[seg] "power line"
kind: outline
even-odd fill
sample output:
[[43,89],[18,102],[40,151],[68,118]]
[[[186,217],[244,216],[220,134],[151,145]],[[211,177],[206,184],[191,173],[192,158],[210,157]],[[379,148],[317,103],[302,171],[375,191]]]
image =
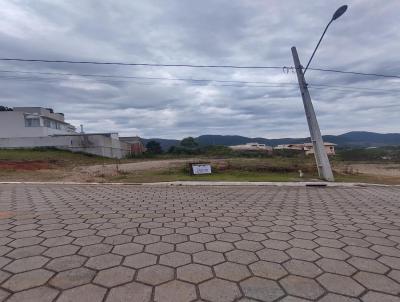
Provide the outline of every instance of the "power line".
[[60,60],[54,60],[34,59],[12,58],[0,58],[0,61],[8,61],[31,62],[54,63],[79,64],[107,65],[133,66],[138,66],[161,67],[180,67],[203,68],[223,68],[246,69],[282,69],[286,66],[248,66],[226,65],[205,65],[183,64],[169,64],[147,63],[136,63],[114,62],[110,62],[88,61],[82,61]]
[[157,77],[132,76],[118,75],[93,74],[71,73],[46,72],[30,71],[8,70],[0,70],[0,73],[13,73],[32,74],[49,75],[72,76],[92,77],[109,78],[133,79],[154,80],[180,81],[201,82],[214,82],[227,83],[250,84],[270,84],[289,85],[293,85],[297,86],[297,83],[279,83],[275,82],[275,83],[259,81],[248,81],[228,80],[208,79],[186,78]]
[[[0,80],[11,80],[34,81],[41,81],[45,82],[50,81],[57,81],[64,80],[80,82],[89,82],[88,79],[68,79],[53,77],[29,77],[7,76],[0,76]],[[252,88],[275,87],[276,88],[280,87],[284,87],[288,88],[287,84],[288,85],[292,85],[293,88],[298,85],[294,83],[266,83],[262,85],[234,84],[236,83],[229,84],[229,81],[226,81],[226,83],[217,84],[207,83],[207,86],[226,86],[243,88],[247,87]],[[96,80],[96,82],[115,83],[120,83],[118,82],[127,83],[131,83],[139,85],[156,85],[160,83],[142,82],[138,82],[133,80],[129,80],[131,81],[107,79],[107,80],[101,79],[103,80]],[[193,82],[195,86],[204,86],[197,82]],[[185,85],[174,83],[173,86],[188,86]],[[150,79],[145,77],[142,79]]]
[[[148,63],[137,63],[115,62],[84,61],[60,60],[31,59],[17,58],[0,58],[0,61],[7,61],[30,62],[53,63],[80,64],[107,65],[134,66],[162,67],[178,67],[201,68],[221,68],[244,69],[280,69],[289,71],[295,67],[287,66],[249,66],[227,65],[206,65],[184,64],[170,64]],[[376,73],[371,73],[352,71],[347,71],[331,69],[315,68],[307,68],[310,70],[336,73],[349,74],[368,76],[382,77],[387,78],[400,78],[400,75],[392,75]]]
[[366,76],[384,77],[387,78],[399,78],[400,80],[400,76],[396,75],[381,74],[375,73],[369,73],[350,71],[346,71],[330,69],[314,68],[307,68],[310,70],[319,71],[336,73],[349,74],[359,75]]
[[[105,78],[137,79],[146,80],[155,80],[178,81],[199,82],[203,82],[207,83],[211,82],[224,83],[253,84],[282,85],[292,85],[297,86],[297,83],[274,82],[256,81],[246,81],[230,80],[208,79],[187,78],[155,77],[135,76],[117,75],[95,74],[70,73],[48,72],[31,71],[13,70],[0,70],[0,73],[10,73],[33,74],[48,75],[71,76],[91,77],[98,78],[96,77]],[[329,85],[325,84],[311,83],[310,86],[315,87],[324,87],[345,89],[354,90],[376,91],[395,92],[400,92],[400,90],[363,87],[348,86],[338,85]],[[37,78],[40,79],[63,79],[61,78]],[[9,77],[12,78],[19,78],[17,77]],[[256,87],[255,85],[250,87]]]
[[[110,75],[111,79],[96,79],[96,82],[109,83],[131,83],[137,85],[148,86],[161,84],[158,82],[139,82],[134,80],[157,80],[182,81],[191,82],[195,86],[204,86],[200,83],[206,83],[206,86],[228,87],[249,88],[294,88],[299,84],[293,83],[263,82],[239,81],[222,80],[200,79],[173,78],[155,77],[141,77],[119,76],[114,76]],[[397,94],[395,93],[400,93],[400,90],[362,87],[347,86],[320,84],[314,84],[312,83],[308,85],[314,89],[328,89],[348,92],[349,91],[367,91]],[[65,80],[79,82],[87,82],[91,79],[72,79],[56,77],[10,76],[0,76],[0,80],[14,80],[47,82]],[[187,86],[178,83],[174,83],[173,86]],[[114,79],[114,77],[125,79],[128,78],[128,80]],[[61,75],[78,75],[76,74],[67,74],[61,73]],[[44,73],[45,74],[60,74],[58,73]],[[28,73],[35,73],[33,72],[25,72]],[[100,75],[103,76],[109,77],[106,75]],[[39,72],[39,74],[44,74]]]

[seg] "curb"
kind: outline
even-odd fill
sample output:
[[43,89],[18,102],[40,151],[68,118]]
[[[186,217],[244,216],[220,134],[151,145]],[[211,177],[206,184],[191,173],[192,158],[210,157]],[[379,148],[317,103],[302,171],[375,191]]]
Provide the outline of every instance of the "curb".
[[372,186],[387,187],[400,187],[400,185],[370,184],[372,183],[353,183],[331,182],[227,182],[197,181],[175,181],[173,182],[166,182],[144,183],[112,183],[106,182],[102,183],[96,182],[85,183],[79,182],[0,182],[0,185],[15,184],[42,185],[90,185],[96,186],[100,185],[111,186],[183,186],[263,186],[296,187],[368,187]]

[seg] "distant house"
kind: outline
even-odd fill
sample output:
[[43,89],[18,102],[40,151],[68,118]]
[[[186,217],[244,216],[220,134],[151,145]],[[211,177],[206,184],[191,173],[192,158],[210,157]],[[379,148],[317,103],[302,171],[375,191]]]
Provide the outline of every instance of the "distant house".
[[139,155],[144,153],[146,150],[146,149],[140,137],[136,136],[132,136],[134,137],[119,137],[120,141],[130,144],[131,148],[131,153],[135,155]]
[[256,142],[250,142],[252,143],[247,143],[242,145],[238,145],[230,146],[228,147],[235,151],[251,151],[266,152],[271,153],[273,149],[271,147],[264,144],[260,144]]
[[[279,145],[274,148],[276,150],[294,150],[303,151],[306,155],[313,154],[314,154],[314,148],[312,143],[305,143],[301,144],[289,144]],[[325,142],[324,145],[327,155],[335,155],[335,148],[336,144],[327,142]]]

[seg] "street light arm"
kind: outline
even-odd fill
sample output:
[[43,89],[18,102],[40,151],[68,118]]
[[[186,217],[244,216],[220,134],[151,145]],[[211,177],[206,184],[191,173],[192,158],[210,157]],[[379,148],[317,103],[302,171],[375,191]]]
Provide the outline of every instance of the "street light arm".
[[315,54],[325,34],[327,30],[330,25],[334,20],[333,18],[327,25],[315,48],[307,64],[303,74],[305,74]]

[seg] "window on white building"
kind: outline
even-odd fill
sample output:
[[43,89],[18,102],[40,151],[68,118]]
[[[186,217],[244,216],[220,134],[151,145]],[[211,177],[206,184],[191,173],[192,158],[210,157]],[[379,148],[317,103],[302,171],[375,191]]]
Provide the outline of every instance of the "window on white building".
[[40,122],[39,118],[25,118],[25,127],[40,127]]

